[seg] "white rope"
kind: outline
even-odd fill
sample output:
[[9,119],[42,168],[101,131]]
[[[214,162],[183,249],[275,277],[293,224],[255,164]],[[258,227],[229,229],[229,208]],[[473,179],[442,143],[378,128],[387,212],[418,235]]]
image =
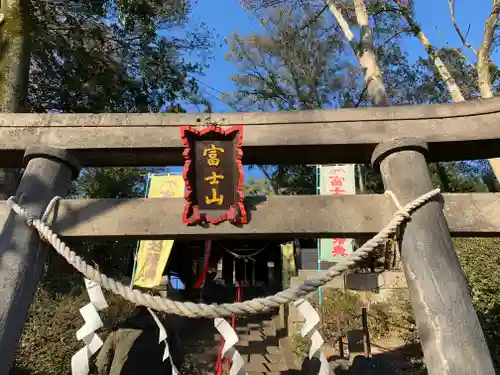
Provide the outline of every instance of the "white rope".
[[331,267],[325,274],[320,274],[314,279],[307,280],[301,285],[289,288],[270,296],[250,300],[243,302],[238,302],[227,304],[198,304],[190,302],[173,301],[159,296],[153,296],[138,290],[134,290],[101,273],[96,269],[87,263],[67,246],[41,219],[33,219],[29,221],[30,217],[27,211],[17,204],[12,197],[7,200],[10,207],[20,216],[27,220],[29,225],[33,226],[53,247],[70,264],[87,278],[96,282],[107,289],[133,303],[145,306],[155,310],[182,316],[195,317],[229,317],[233,315],[245,315],[268,311],[281,305],[298,299],[308,295],[335,278],[363,259],[382,244],[395,233],[400,224],[404,222],[411,213],[441,193],[438,188],[423,195],[406,205],[403,209],[396,212],[389,224],[357,250],[349,255],[340,262]]
[[50,215],[58,202],[62,199],[60,196],[55,196],[55,197],[51,199],[44,212],[41,219],[44,223],[47,223]]
[[387,189],[384,193],[384,195],[386,195],[390,197],[393,201],[398,210],[401,214],[405,215],[405,218],[408,219],[410,218],[410,213],[406,212],[404,208],[400,203],[396,196],[392,191],[388,190]]

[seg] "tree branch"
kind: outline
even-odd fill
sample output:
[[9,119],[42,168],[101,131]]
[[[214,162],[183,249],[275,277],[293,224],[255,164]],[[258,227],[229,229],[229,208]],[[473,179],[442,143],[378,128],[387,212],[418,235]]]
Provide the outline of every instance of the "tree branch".
[[454,0],[448,0],[448,2],[452,23],[458,35],[464,46],[470,49],[476,56],[477,54],[477,50],[469,44],[466,40],[466,38],[461,31],[456,21],[455,16],[455,7]]
[[490,66],[490,58],[489,60],[496,23],[497,25],[500,9],[500,0],[494,0],[490,14],[485,24],[485,30],[482,43],[478,51],[477,68],[479,89],[482,98],[489,98],[493,97],[493,93],[491,81]]
[[327,6],[336,19],[344,34],[347,40],[351,45],[355,53],[357,53],[357,42],[351,29],[349,25],[343,16],[341,12],[334,3],[334,0],[325,0]]
[[367,90],[367,86],[365,85],[356,103],[355,104],[354,108],[358,108],[361,104],[363,100],[363,98]]
[[318,21],[318,20],[324,12],[328,9],[328,5],[325,5],[317,14],[302,27],[300,29],[297,33],[296,36],[300,34],[303,31]]
[[[500,11],[500,0],[494,0],[490,14],[485,24],[485,30],[482,43],[478,51],[477,66],[478,82],[481,98],[486,99],[494,96],[492,87],[489,56],[490,56],[493,39],[496,25],[497,25]],[[495,175],[498,181],[500,181],[500,158],[488,160]]]
[[270,174],[269,175],[269,171],[263,166],[259,165],[258,167],[260,171],[264,174],[265,178],[269,181],[269,184],[271,189],[274,194],[278,194],[278,190],[274,185],[274,183]]
[[413,18],[410,13],[410,9],[405,6],[400,0],[394,0],[400,8],[402,16],[404,17],[413,33],[422,44],[424,48],[427,52],[430,60],[434,65],[439,74],[443,80],[452,98],[456,103],[465,100],[461,91],[458,85],[452,76],[447,67],[438,55],[429,40],[426,36],[418,23]]

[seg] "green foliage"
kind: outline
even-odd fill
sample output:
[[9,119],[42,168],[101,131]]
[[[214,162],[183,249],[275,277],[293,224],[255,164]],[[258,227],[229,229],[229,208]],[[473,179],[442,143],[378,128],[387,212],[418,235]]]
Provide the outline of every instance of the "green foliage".
[[257,179],[249,178],[246,184],[244,184],[243,188],[245,196],[269,196],[275,194],[270,183],[268,179],[262,178],[264,179]]
[[500,259],[500,254],[499,250],[500,242],[500,238],[462,238],[454,240],[455,246],[459,255],[463,270],[468,282],[472,298],[484,332],[485,332],[493,359],[497,368],[500,368]]
[[297,334],[292,337],[292,350],[295,355],[300,358],[304,358],[307,354],[309,349],[310,344],[310,340],[308,338],[304,337],[300,334]]
[[84,170],[76,183],[73,193],[79,196],[87,198],[131,198],[144,196],[144,188],[147,176],[147,169],[143,168],[90,168]]
[[[182,28],[187,19],[189,7],[185,1],[113,1],[82,2],[75,0],[56,2],[46,0],[32,3],[33,24],[32,57],[28,101],[29,110],[36,112],[54,111],[73,112],[157,112],[164,106],[170,106],[180,99],[188,99],[197,94],[197,83],[187,75],[200,71],[203,66],[202,61],[195,64],[185,61],[183,56],[193,50],[204,51],[210,46],[209,35],[203,26],[183,32]],[[174,30],[177,37],[170,36]]]
[[284,165],[279,165],[274,170],[271,179],[273,186],[277,187],[280,194],[287,195],[302,195],[306,194],[311,195],[316,195],[316,174],[314,166],[302,165],[294,165],[290,166]]
[[227,57],[236,64],[239,73],[231,78],[238,89],[233,93],[226,95],[232,106],[246,110],[250,109],[263,110],[277,109],[284,110],[321,108],[325,103],[334,101],[333,89],[340,87],[346,81],[344,72],[349,69],[349,65],[341,59],[339,39],[335,29],[328,26],[320,19],[309,27],[301,31],[304,25],[314,18],[315,12],[307,6],[299,16],[290,9],[278,10],[261,19],[261,25],[265,31],[264,35],[252,34],[248,36],[233,35],[229,41],[230,50]]

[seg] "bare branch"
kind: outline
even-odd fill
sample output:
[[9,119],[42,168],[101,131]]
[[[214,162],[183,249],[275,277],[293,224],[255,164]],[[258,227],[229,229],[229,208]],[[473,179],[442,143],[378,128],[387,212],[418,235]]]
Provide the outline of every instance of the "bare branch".
[[391,42],[393,40],[404,34],[413,32],[412,31],[412,30],[408,28],[406,28],[397,32],[393,35],[386,39],[379,48],[384,46]]
[[367,92],[367,86],[366,84],[363,88],[363,89],[358,99],[358,100],[355,105],[355,108],[358,108],[362,102],[366,92]]
[[301,28],[297,33],[297,35],[312,25],[315,24],[322,15],[328,8],[328,5],[325,5],[317,14],[302,27]]
[[271,191],[275,194],[279,194],[279,192],[276,186],[275,187],[275,183],[273,180],[271,175],[267,169],[263,166],[259,165],[258,167],[262,174],[263,173],[265,177],[269,182],[269,185],[271,189]]
[[[476,56],[478,51],[467,42],[466,38],[461,31],[456,21],[455,16],[454,1],[450,0],[448,0],[448,2],[452,23],[458,35],[464,46],[470,49]],[[470,30],[470,25],[469,28]]]

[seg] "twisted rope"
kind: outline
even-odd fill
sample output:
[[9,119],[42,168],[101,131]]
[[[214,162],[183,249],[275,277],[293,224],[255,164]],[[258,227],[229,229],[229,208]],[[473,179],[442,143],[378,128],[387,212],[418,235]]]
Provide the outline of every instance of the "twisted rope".
[[386,240],[395,233],[400,224],[406,220],[407,216],[439,194],[440,190],[436,189],[421,196],[405,206],[402,210],[397,211],[388,225],[356,251],[350,254],[341,262],[333,266],[324,274],[313,279],[304,281],[301,285],[284,290],[273,295],[262,298],[257,298],[243,302],[219,304],[207,304],[175,301],[158,296],[154,296],[131,288],[103,274],[87,263],[67,246],[42,220],[31,216],[28,211],[17,204],[12,196],[7,202],[11,209],[21,217],[27,220],[28,224],[36,229],[53,247],[70,264],[87,278],[99,284],[105,289],[121,296],[134,304],[145,306],[154,310],[189,317],[230,317],[234,314],[239,315],[246,315],[269,311],[284,304],[306,296],[332,280],[363,259]]

